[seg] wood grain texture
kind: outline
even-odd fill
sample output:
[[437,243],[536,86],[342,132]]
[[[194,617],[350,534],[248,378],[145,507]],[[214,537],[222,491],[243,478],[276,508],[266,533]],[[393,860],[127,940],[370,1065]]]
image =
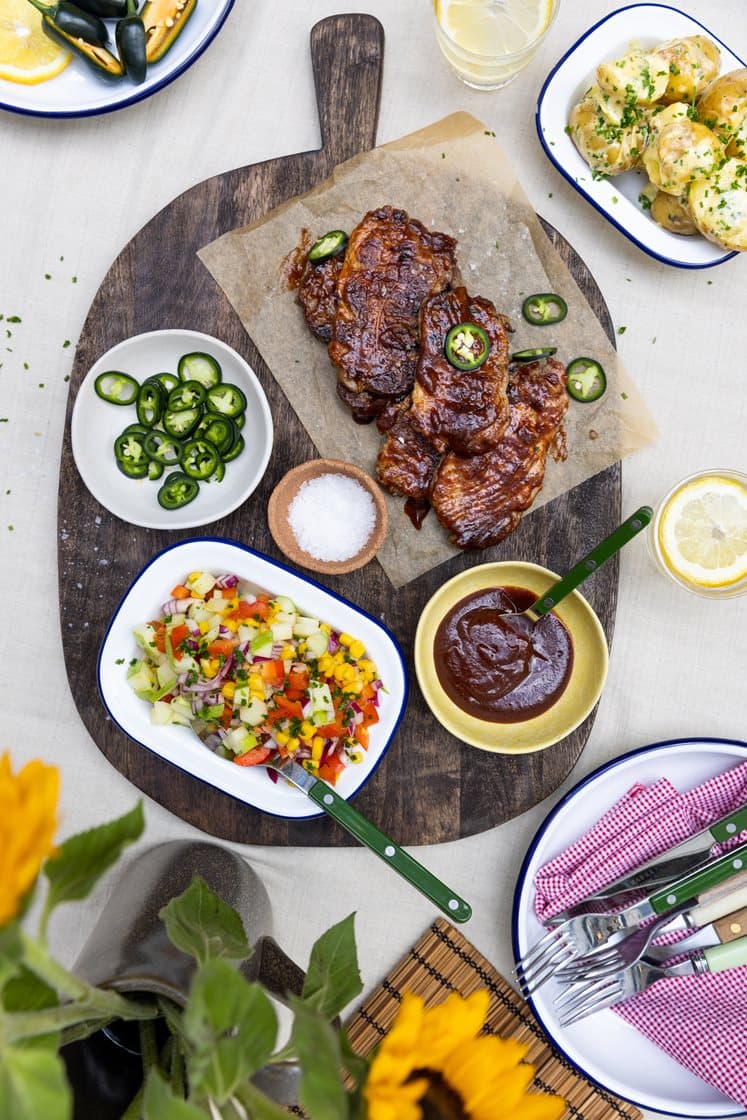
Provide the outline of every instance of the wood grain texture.
[[[315,186],[340,162],[374,146],[383,56],[383,30],[373,16],[333,16],[312,28],[311,47],[324,147],[220,174],[188,190],[153,218],[118,255],[94,299],[77,346],[62,450],[58,507],[58,553],[61,630],[68,679],[78,711],[98,747],[117,770],[165,808],[212,835],[236,842],[287,845],[347,845],[355,842],[328,819],[292,822],[266,816],[178,771],[124,736],[108,719],[96,689],[95,664],[108,621],[135,576],[156,553],[179,540],[201,535],[228,536],[280,560],[267,526],[266,505],[273,488],[286,471],[317,452],[221,291],[196,256],[197,250],[226,231],[259,218],[280,203]],[[111,515],[92,498],[76,471],[71,449],[70,422],[76,391],[95,359],[129,335],[168,327],[190,328],[217,336],[242,354],[258,374],[274,414],[276,441],[268,472],[248,503],[226,518],[199,531],[155,531],[132,526]],[[464,746],[443,730],[429,713],[416,684],[412,655],[413,636],[421,609],[438,586],[462,569],[492,559],[527,559],[563,572],[620,521],[620,464],[615,465],[528,517],[505,543],[482,554],[463,554],[396,592],[376,562],[352,574],[322,580],[328,587],[381,618],[393,631],[405,653],[411,684],[409,703],[386,760],[356,799],[356,806],[399,842],[410,845],[442,842],[484,831],[526,810],[551,793],[574,765],[588,737],[595,713],[562,742],[537,755],[497,756]],[[614,557],[585,586],[585,594],[595,608],[611,642],[617,597],[618,561]],[[572,272],[612,341],[613,331],[603,297],[582,261],[558,233],[545,224],[546,232]]]

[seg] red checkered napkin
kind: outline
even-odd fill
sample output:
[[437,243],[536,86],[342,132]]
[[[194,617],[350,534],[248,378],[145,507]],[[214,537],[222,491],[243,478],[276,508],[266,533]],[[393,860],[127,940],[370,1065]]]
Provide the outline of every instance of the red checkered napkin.
[[[535,877],[537,915],[542,922],[711,824],[747,800],[747,762],[734,767],[690,791],[681,794],[664,778],[650,786],[634,785],[585,835],[542,867]],[[730,1099],[747,1106],[747,965],[713,974],[666,978],[614,1008],[617,1013],[675,1060]],[[715,854],[747,839],[747,830],[724,846],[713,845]]]

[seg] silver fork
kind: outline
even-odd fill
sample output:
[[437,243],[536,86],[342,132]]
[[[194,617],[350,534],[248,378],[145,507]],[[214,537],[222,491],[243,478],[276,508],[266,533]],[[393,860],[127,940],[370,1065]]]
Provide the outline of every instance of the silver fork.
[[566,1027],[598,1011],[615,1005],[646,989],[658,980],[667,977],[704,973],[709,971],[704,951],[698,950],[690,955],[689,959],[676,965],[666,966],[651,963],[644,957],[632,966],[611,976],[603,977],[591,983],[569,989],[555,999],[554,1004],[559,1014],[559,1026]]
[[[611,975],[636,963],[649,949],[650,943],[660,930],[670,924],[677,916],[687,911],[689,905],[685,904],[660,916],[656,920],[641,928],[632,930],[612,945],[602,947],[572,959],[555,971],[555,979],[565,983],[573,983],[580,980],[591,980]],[[678,951],[668,946],[670,957]],[[692,936],[696,930],[692,930],[688,936]]]

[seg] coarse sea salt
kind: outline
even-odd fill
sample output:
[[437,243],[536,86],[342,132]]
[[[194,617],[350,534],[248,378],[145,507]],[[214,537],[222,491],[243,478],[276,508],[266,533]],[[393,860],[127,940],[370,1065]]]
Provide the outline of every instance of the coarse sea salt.
[[357,555],[365,545],[375,527],[376,511],[373,499],[366,489],[356,480],[343,475],[327,473],[303,482],[288,508],[289,525],[299,546],[316,559],[327,562],[344,561]]

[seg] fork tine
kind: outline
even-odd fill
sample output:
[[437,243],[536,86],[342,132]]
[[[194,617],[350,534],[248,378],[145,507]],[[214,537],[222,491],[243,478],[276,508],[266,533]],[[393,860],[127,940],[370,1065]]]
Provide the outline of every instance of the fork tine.
[[[573,992],[571,999],[565,999],[562,1004],[556,1004],[559,1015],[560,1026],[567,1026],[589,1015],[613,1005],[623,998],[624,994],[622,986],[618,981],[608,979],[604,982],[599,982],[594,986],[585,987]],[[567,996],[572,993],[564,993]]]
[[553,1004],[557,1011],[562,1012],[572,1011],[575,1007],[590,999],[602,998],[608,991],[619,988],[618,978],[616,975],[612,977],[601,978],[589,984],[579,985],[566,989],[554,998]]
[[528,970],[522,972],[517,978],[525,996],[530,995],[556,973],[558,968],[562,967],[564,963],[568,964],[574,959],[574,946],[566,941],[559,943],[552,954],[547,955],[541,963]]
[[621,990],[617,989],[607,994],[604,998],[588,1001],[574,1008],[572,1012],[567,1012],[560,1017],[559,1022],[560,1027],[567,1027],[590,1015],[613,1006],[624,998]]
[[562,937],[563,933],[560,927],[556,927],[547,931],[516,963],[515,973],[519,970],[524,971],[532,967],[533,964],[539,964],[545,953],[549,952],[556,941]]

